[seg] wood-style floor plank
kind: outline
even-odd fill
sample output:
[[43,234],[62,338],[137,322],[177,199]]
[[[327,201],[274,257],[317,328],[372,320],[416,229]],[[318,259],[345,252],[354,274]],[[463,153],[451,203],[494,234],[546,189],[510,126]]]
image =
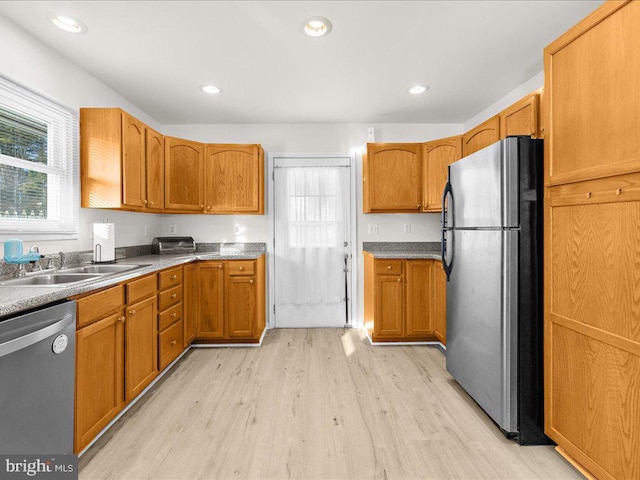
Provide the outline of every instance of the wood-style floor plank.
[[156,479],[463,479],[578,479],[583,478],[550,447],[521,447],[504,437],[493,423],[446,372],[444,355],[436,348],[421,346],[370,347],[362,331],[337,329],[269,330],[261,348],[192,349],[165,377],[80,459],[80,479]]

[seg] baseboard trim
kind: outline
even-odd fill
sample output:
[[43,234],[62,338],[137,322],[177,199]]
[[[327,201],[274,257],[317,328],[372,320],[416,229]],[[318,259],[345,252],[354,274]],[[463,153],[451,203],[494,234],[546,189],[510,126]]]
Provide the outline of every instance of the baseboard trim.
[[371,346],[418,346],[420,345],[437,347],[446,352],[446,345],[445,345],[438,341],[426,341],[404,342],[374,342],[369,334],[368,330],[365,327],[360,328],[364,331],[367,338]]
[[189,347],[194,348],[216,348],[239,347],[259,347],[261,346],[267,330],[267,327],[263,331],[258,343],[203,343],[193,344]]
[[596,480],[598,479],[588,471],[579,463],[565,450],[561,446],[556,446],[555,449],[565,460],[569,463],[581,474],[588,480]]

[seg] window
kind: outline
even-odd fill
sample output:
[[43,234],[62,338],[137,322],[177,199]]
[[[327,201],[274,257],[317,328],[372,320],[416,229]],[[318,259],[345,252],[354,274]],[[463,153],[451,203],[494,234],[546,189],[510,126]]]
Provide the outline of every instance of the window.
[[79,203],[78,162],[76,153],[77,121],[73,113],[44,98],[18,86],[0,77],[0,237],[7,238],[14,236],[30,239],[76,238],[78,233]]

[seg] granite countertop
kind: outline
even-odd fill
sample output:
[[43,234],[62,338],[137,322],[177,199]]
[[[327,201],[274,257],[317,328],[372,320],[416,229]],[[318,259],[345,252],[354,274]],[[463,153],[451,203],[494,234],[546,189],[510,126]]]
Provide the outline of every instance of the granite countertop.
[[[144,255],[118,259],[116,263],[127,264],[145,265],[144,267],[129,271],[106,276],[74,285],[44,286],[0,286],[0,317],[22,312],[67,298],[76,295],[100,289],[128,280],[170,267],[184,264],[199,260],[214,260],[257,259],[265,253],[264,249],[260,251],[239,251],[199,252],[189,255]],[[70,268],[82,265],[69,265]]]
[[441,260],[440,242],[363,242],[363,253],[372,255],[374,258],[387,259],[391,259],[395,258],[402,259],[428,259]]

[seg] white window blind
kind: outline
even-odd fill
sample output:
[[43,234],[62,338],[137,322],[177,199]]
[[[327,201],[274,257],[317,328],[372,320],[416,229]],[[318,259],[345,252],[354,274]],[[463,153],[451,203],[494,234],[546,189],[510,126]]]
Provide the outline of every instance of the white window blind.
[[76,238],[79,230],[79,172],[76,148],[77,142],[77,122],[76,115],[45,98],[0,77],[0,237],[7,238],[11,236],[31,238]]

